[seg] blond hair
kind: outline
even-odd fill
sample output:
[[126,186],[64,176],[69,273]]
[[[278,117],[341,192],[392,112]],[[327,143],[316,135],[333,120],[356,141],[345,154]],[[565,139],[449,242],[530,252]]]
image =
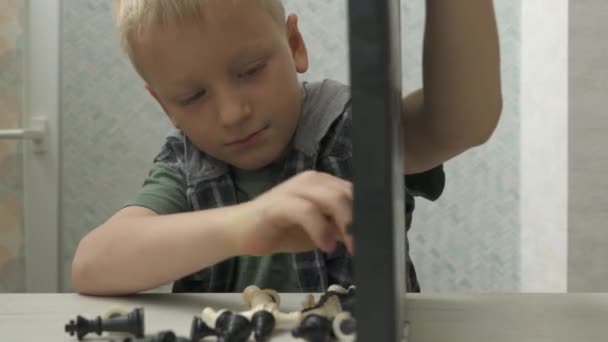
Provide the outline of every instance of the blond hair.
[[[201,19],[204,5],[208,0],[113,0],[113,15],[120,35],[121,45],[133,62],[133,44],[135,39],[143,34],[148,30],[154,27],[168,27],[174,25],[182,25],[186,23],[191,23]],[[286,14],[281,0],[242,0],[245,1],[258,1],[268,10],[272,17],[280,26],[284,26]]]

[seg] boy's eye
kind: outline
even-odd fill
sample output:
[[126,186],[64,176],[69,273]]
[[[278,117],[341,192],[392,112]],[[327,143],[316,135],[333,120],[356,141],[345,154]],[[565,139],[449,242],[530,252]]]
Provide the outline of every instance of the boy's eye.
[[185,99],[180,101],[180,104],[183,105],[187,105],[203,97],[206,93],[204,90],[202,90],[195,93],[195,94]]
[[261,64],[247,70],[243,73],[239,74],[239,78],[246,78],[254,76],[258,74],[265,66],[265,64]]

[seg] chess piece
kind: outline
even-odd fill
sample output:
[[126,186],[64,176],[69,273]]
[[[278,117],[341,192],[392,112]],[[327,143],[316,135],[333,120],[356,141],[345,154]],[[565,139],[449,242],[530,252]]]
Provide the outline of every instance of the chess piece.
[[129,311],[121,307],[112,307],[106,311],[102,317],[102,319],[107,319],[115,317],[120,316],[128,315]]
[[277,291],[269,289],[261,289],[255,285],[251,285],[246,288],[243,292],[243,298],[246,305],[248,309],[252,309],[257,308],[261,306],[279,308],[280,304],[280,297]]
[[[354,341],[354,335],[353,326],[354,320],[348,311],[343,311],[343,304],[350,309],[354,309],[354,304],[355,288],[351,286],[348,290],[338,285],[332,285],[328,289],[319,299],[317,303],[313,304],[310,299],[305,302],[305,307],[302,311],[303,320],[299,326],[291,332],[293,336],[303,338],[309,341],[320,342],[329,341],[333,337],[342,338],[337,340],[347,342]],[[336,330],[339,335],[336,335]]]
[[343,311],[347,311],[354,315],[356,293],[356,287],[351,285],[348,289],[338,285],[333,285],[328,288],[327,295],[334,295],[338,297]]
[[[142,341],[149,342],[190,342],[191,340],[186,338],[177,336],[173,331],[167,330],[169,331],[162,331],[157,334],[156,335],[149,338],[147,338]],[[133,342],[137,342],[135,341],[128,340],[126,341]]]
[[65,327],[65,332],[69,333],[73,337],[75,333],[78,339],[80,340],[89,333],[95,333],[100,336],[104,332],[113,332],[128,333],[136,337],[144,337],[144,313],[142,308],[138,308],[125,315],[114,315],[106,319],[102,319],[99,315],[96,319],[89,320],[80,315],[77,317],[76,321],[72,320]]
[[296,338],[300,338],[310,342],[330,342],[332,337],[332,324],[330,318],[321,315],[311,314],[304,318],[299,326],[292,330],[292,336]]
[[215,330],[218,338],[218,342],[244,342],[248,340],[252,332],[252,325],[248,318],[244,316],[228,310],[224,310],[216,311],[211,308],[205,308],[202,313],[201,317],[203,322],[208,326]]
[[274,330],[276,325],[276,321],[274,315],[270,312],[265,310],[261,310],[254,313],[251,319],[252,326],[254,334],[255,341],[260,342],[266,341],[270,336]]
[[[256,336],[256,342],[258,338],[264,339],[264,335],[261,332],[270,330],[271,333],[273,329],[286,330],[290,330],[297,326],[301,318],[300,312],[287,313],[279,311],[280,301],[280,296],[275,290],[267,289],[261,289],[253,285],[247,287],[243,292],[243,297],[246,307],[250,310],[239,313],[250,320],[254,326],[254,335],[256,329],[261,333]],[[272,320],[268,314],[260,313],[260,311],[266,311],[272,315]]]
[[302,302],[302,310],[310,309],[311,308],[315,306],[316,304],[314,295],[310,294],[306,294],[304,299]]
[[325,306],[327,301],[331,298],[335,298],[339,301],[340,305],[340,311],[345,311],[349,312],[354,313],[354,309],[356,296],[356,288],[353,286],[351,286],[347,289],[341,286],[337,285],[331,285],[328,289],[320,298],[317,303],[311,303],[311,298],[304,302],[304,307],[303,312],[307,312],[315,310]]
[[324,295],[321,299],[318,304],[313,307],[308,309],[302,310],[302,316],[305,317],[311,315],[318,315],[326,317],[332,319],[338,314],[343,311],[341,305],[339,297],[336,295],[330,294],[332,295]]
[[242,315],[236,314],[230,311],[225,311],[216,319],[216,327],[215,329],[218,333],[218,342],[246,342],[249,338],[252,332],[252,326],[250,321]]
[[200,317],[194,317],[191,325],[190,336],[190,340],[193,342],[197,342],[206,337],[211,336],[218,336],[217,332],[206,324]]
[[333,333],[336,338],[338,342],[352,342],[356,341],[356,321],[349,312],[344,311],[338,314],[334,319],[332,323],[332,327]]

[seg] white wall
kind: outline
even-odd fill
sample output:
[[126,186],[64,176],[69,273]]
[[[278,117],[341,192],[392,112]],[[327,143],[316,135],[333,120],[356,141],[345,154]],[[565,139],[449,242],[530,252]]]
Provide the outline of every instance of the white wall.
[[568,19],[568,0],[524,0],[522,4],[522,52],[521,95],[521,291],[526,292],[567,292],[568,222]]

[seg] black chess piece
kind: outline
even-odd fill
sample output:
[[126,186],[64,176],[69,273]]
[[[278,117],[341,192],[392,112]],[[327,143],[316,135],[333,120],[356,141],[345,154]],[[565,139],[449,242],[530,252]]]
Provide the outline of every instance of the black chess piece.
[[356,341],[356,335],[357,331],[356,326],[356,320],[350,313],[346,312],[342,312],[334,317],[332,324],[334,336],[338,339],[337,340],[346,342],[349,341]]
[[218,342],[246,342],[250,337],[252,330],[252,324],[246,317],[229,311],[225,311],[216,319],[215,328],[218,334]]
[[254,337],[257,342],[262,342],[268,340],[274,329],[276,324],[275,318],[273,314],[265,310],[262,310],[255,312],[251,319],[251,323],[253,327]]
[[[143,338],[126,337],[119,341],[121,342],[191,342],[191,339],[183,337],[177,336],[171,329],[166,331],[161,331],[155,335],[147,336]],[[114,341],[116,340],[111,340]]]
[[138,308],[125,315],[114,315],[106,319],[102,319],[99,315],[96,319],[89,320],[80,315],[77,317],[76,321],[72,320],[65,327],[65,332],[69,333],[72,337],[75,333],[78,339],[80,340],[89,333],[95,333],[100,336],[104,332],[115,332],[128,333],[139,338],[144,337],[144,312],[142,308]]
[[190,340],[189,339],[177,336],[173,331],[169,330],[165,331],[163,331],[159,332],[156,336],[152,337],[149,341],[150,342],[190,342]]
[[157,334],[157,335],[152,337],[149,342],[174,342],[178,341],[178,338],[173,331],[162,331]]
[[332,323],[330,319],[320,315],[312,314],[305,317],[297,328],[292,330],[292,336],[296,338],[301,338],[311,342],[330,342],[332,338]]
[[356,334],[356,320],[353,318],[348,318],[340,322],[339,327],[340,331],[345,335],[347,336]]
[[338,297],[339,297],[342,309],[344,311],[350,312],[353,316],[355,314],[356,292],[356,287],[352,286],[350,286],[345,294],[337,293]]
[[211,336],[216,336],[219,334],[215,330],[211,328],[199,317],[194,317],[191,325],[190,336],[190,340],[193,342],[197,342],[206,337]]

